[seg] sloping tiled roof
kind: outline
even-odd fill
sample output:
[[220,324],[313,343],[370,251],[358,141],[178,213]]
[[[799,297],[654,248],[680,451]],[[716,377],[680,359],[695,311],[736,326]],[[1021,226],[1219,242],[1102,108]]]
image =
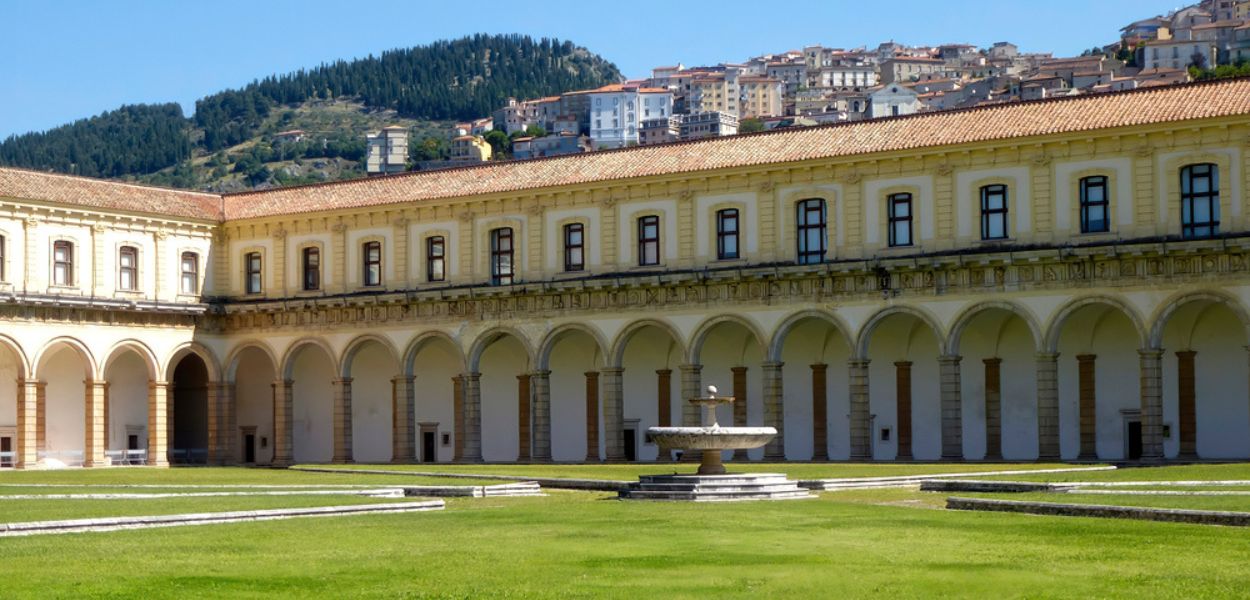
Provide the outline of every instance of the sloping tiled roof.
[[410,173],[369,179],[225,195],[225,217],[232,219],[314,211],[343,209],[502,192],[513,192],[572,184],[865,154],[910,149],[1234,115],[1250,115],[1250,77],[1192,84],[1049,100],[1032,101],[805,128],[801,128],[531,160],[498,163],[448,170]]
[[220,221],[222,198],[215,194],[161,188],[11,168],[0,167],[0,197],[54,202],[86,208],[157,214],[167,216]]

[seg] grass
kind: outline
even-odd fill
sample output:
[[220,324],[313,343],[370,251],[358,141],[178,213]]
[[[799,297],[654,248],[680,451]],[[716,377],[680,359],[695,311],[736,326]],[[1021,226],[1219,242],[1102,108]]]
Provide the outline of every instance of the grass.
[[5,484],[56,484],[121,486],[128,485],[356,485],[381,486],[412,485],[487,485],[500,483],[492,480],[454,480],[406,475],[379,475],[363,473],[323,473],[307,471],[240,467],[155,469],[143,467],[120,467],[99,469],[73,469],[42,471],[0,470],[0,490],[16,490],[21,488],[14,487],[4,488]]
[[170,514],[326,506],[351,505],[415,500],[411,498],[372,498],[357,496],[316,496],[193,497],[132,500],[72,500],[68,499],[34,500],[0,500],[0,522],[21,522],[106,517],[165,515]]
[[[682,473],[694,473],[698,463],[630,463],[626,464],[556,464],[546,465],[486,464],[334,465],[347,469],[371,469],[441,473],[503,475],[548,478],[573,478],[632,481],[643,475]],[[967,463],[775,463],[733,462],[726,465],[729,472],[783,472],[793,479],[815,479],[917,475],[1068,468],[1072,465],[1039,463],[991,463],[987,464]]]
[[1123,481],[1194,481],[1237,480],[1250,481],[1250,463],[1232,463],[1228,464],[1202,464],[1150,467],[1122,468],[1114,470],[1081,472],[1047,473],[1004,476],[987,476],[986,479],[1001,479],[1027,481],[1068,482]]
[[[937,510],[946,497],[905,488],[824,493],[816,500],[769,503],[713,504],[622,502],[607,494],[555,491],[541,498],[450,499],[442,512],[345,517],[0,539],[0,575],[5,597],[292,597],[528,598],[651,597],[679,598],[842,597],[1240,597],[1250,585],[1250,548],[1243,529],[1180,524]],[[165,471],[165,477],[230,480],[211,469]],[[261,470],[276,478],[301,475]],[[72,473],[95,478],[90,470]]]
[[944,498],[951,495],[963,497],[1073,504],[1144,507],[1220,511],[1250,512],[1250,496],[1204,496],[1150,495],[1091,494],[1071,493],[1001,493],[979,494],[961,493],[939,494]]

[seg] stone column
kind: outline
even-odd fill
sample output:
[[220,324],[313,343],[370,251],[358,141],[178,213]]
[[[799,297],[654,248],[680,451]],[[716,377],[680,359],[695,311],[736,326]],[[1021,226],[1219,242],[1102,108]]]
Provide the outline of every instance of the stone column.
[[41,381],[37,389],[36,427],[37,452],[45,452],[47,449],[47,406],[46,383]]
[[169,432],[169,426],[174,418],[169,393],[169,383],[162,381],[149,381],[148,424],[148,465],[163,467],[169,466],[168,454]]
[[209,464],[222,465],[231,464],[237,461],[235,454],[236,444],[234,444],[235,420],[233,406],[233,389],[230,384],[223,382],[209,382],[207,388]]
[[1195,351],[1176,351],[1177,361],[1179,451],[1179,458],[1190,459],[1198,458],[1196,450],[1196,426]]
[[1142,461],[1163,461],[1162,426],[1162,373],[1161,360],[1164,350],[1156,348],[1139,349],[1142,432]]
[[600,461],[599,446],[599,373],[595,371],[585,371],[586,444],[586,461]]
[[103,450],[107,452],[110,448],[109,447],[111,433],[110,424],[111,424],[110,417],[110,386],[108,382],[103,382],[103,429],[102,444]]
[[813,440],[813,451],[812,460],[828,460],[827,388],[827,371],[828,365],[824,363],[813,363],[811,367]]
[[765,426],[774,427],[778,432],[776,437],[765,446],[765,460],[776,461],[785,461],[783,397],[783,362],[766,362],[761,364],[763,377],[764,411]]
[[624,409],[623,386],[623,368],[617,367],[606,367],[600,370],[603,376],[603,399],[604,435],[606,460],[610,462],[624,462],[626,458],[624,443]]
[[353,435],[352,424],[352,378],[332,379],[333,397],[332,419],[333,423],[333,451],[331,462],[338,464],[349,463],[353,462],[352,439]]
[[912,437],[913,432],[912,413],[912,385],[911,368],[913,363],[909,361],[899,361],[894,363],[896,379],[897,455],[896,460],[910,460],[914,459]]
[[941,417],[942,460],[963,460],[960,364],[961,356],[942,356],[938,358],[939,366]]
[[984,369],[985,409],[985,429],[986,441],[985,460],[1000,460],[1002,456],[1001,428],[1002,430],[1001,409],[1001,358],[983,358]]
[[85,396],[84,400],[85,414],[84,430],[85,434],[84,447],[84,467],[102,466],[106,464],[105,449],[106,451],[105,403],[106,385],[104,381],[84,380]]
[[534,428],[533,451],[532,460],[539,462],[548,462],[552,460],[551,432],[552,433],[550,389],[550,370],[539,370],[530,375],[533,388],[533,420]]
[[[657,379],[657,397],[658,427],[664,427],[672,426],[671,369],[656,369]],[[661,451],[656,460],[665,461],[672,459],[672,451]]]
[[1060,461],[1058,377],[1057,353],[1038,353],[1036,357],[1036,382],[1037,386],[1038,420],[1039,460]]
[[279,467],[289,466],[294,463],[293,450],[293,380],[278,379],[272,384],[273,394],[273,452],[272,465]]
[[871,422],[869,398],[869,359],[852,359],[848,361],[850,448],[850,459],[855,460],[868,460],[872,458],[871,445]]
[[479,372],[464,374],[462,411],[464,420],[463,439],[463,460],[467,462],[483,462],[482,448],[480,374]]
[[453,383],[453,444],[453,461],[461,463],[464,459],[464,432],[465,424],[463,404],[464,392],[464,378],[462,374],[451,378]]
[[[685,364],[679,366],[681,380],[680,384],[681,396],[678,400],[682,417],[680,426],[699,426],[701,417],[699,413],[699,407],[691,403],[690,399],[702,396],[701,371],[703,365],[695,364]],[[690,455],[699,453],[686,453]]]
[[[747,367],[743,366],[731,367],[732,377],[733,395],[735,399],[733,406],[733,427],[745,427],[747,423],[747,404],[748,400],[747,385]],[[747,460],[747,451],[743,449],[736,449],[733,454],[733,460]]]
[[39,430],[39,409],[46,384],[45,382],[36,380],[23,379],[18,381],[17,408],[16,466],[23,469],[36,467],[38,460],[38,451],[40,447]]
[[1082,354],[1076,356],[1078,362],[1079,444],[1078,460],[1096,460],[1097,456],[1096,363],[1096,355],[1088,354]]
[[410,375],[400,375],[392,379],[393,416],[392,421],[393,430],[392,437],[392,463],[409,463],[415,461],[415,421],[414,408],[415,402],[413,385],[414,377]]
[[516,376],[518,384],[518,453],[517,458],[518,462],[528,462],[531,457],[532,442],[531,437],[532,426],[530,405],[531,399],[530,376],[527,372]]

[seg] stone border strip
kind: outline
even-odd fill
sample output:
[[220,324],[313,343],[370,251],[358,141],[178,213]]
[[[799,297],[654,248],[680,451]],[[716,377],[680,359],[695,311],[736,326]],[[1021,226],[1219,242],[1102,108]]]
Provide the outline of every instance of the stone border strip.
[[299,471],[333,473],[356,473],[394,475],[405,475],[427,477],[441,477],[448,478],[494,480],[517,482],[535,482],[543,488],[617,492],[626,489],[631,481],[583,479],[529,477],[519,476],[455,473],[361,469],[339,469],[320,467],[308,467],[298,466],[291,469]]
[[1046,493],[1067,491],[1076,485],[1072,484],[1058,484],[1042,482],[967,480],[947,479],[949,480],[925,480],[920,483],[920,491],[933,492],[966,492],[989,493],[1019,493],[1042,492]]
[[545,496],[537,482],[531,481],[482,486],[406,486],[402,489],[404,496],[417,497],[470,497],[475,498],[498,497]]
[[1049,516],[1068,516],[1127,519],[1212,525],[1239,526],[1250,526],[1250,513],[1217,511],[1073,504],[955,497],[948,497],[946,505],[947,510],[1007,512]]
[[285,519],[304,517],[322,517],[380,513],[399,513],[441,510],[446,506],[443,500],[426,500],[428,501],[375,504],[220,512],[212,513],[193,513],[151,516],[97,518],[0,524],[0,537],[22,536],[46,534],[111,531],[126,529],[137,529]]
[[829,491],[843,489],[884,487],[898,487],[920,485],[926,480],[935,479],[951,479],[965,477],[1041,474],[1117,470],[1113,464],[1104,466],[1074,467],[1066,468],[975,472],[874,477],[801,480],[800,485],[816,491]]

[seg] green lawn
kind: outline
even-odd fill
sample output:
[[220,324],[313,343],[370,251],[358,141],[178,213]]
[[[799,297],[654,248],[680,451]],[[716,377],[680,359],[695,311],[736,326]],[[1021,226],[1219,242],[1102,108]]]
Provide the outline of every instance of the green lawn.
[[1078,492],[1070,493],[996,493],[984,494],[959,492],[939,494],[944,498],[950,496],[1058,503],[1121,506],[1130,506],[1179,509],[1250,512],[1250,496],[1193,496],[1157,495],[1082,494]]
[[411,501],[415,498],[373,498],[358,496],[324,496],[284,496],[214,497],[170,498],[131,500],[78,500],[64,499],[32,500],[0,500],[0,522],[8,523],[102,517],[141,516],[209,512],[366,504],[384,502]]
[[1250,463],[1235,463],[1231,464],[1205,464],[1147,467],[1121,468],[1117,470],[996,476],[986,477],[988,479],[1001,479],[1027,481],[1069,482],[1120,481],[1192,481],[1235,480],[1250,481]]
[[[426,464],[404,465],[369,465],[365,464],[335,465],[328,468],[425,472],[436,473],[479,474],[550,478],[573,478],[634,481],[641,475],[684,473],[694,473],[698,463],[562,464],[540,465],[493,464]],[[1037,463],[992,463],[988,464],[966,463],[759,463],[733,462],[725,465],[730,472],[781,472],[793,479],[816,479],[918,475],[1069,468],[1073,465]]]
[[0,469],[0,493],[18,493],[19,487],[2,487],[6,484],[57,484],[122,486],[131,485],[296,485],[304,486],[333,485],[391,486],[402,485],[478,485],[499,484],[496,480],[454,480],[404,475],[384,475],[344,473],[325,473],[278,469],[230,467],[212,468],[179,468],[159,469],[143,467],[119,467],[95,469],[27,470]]

